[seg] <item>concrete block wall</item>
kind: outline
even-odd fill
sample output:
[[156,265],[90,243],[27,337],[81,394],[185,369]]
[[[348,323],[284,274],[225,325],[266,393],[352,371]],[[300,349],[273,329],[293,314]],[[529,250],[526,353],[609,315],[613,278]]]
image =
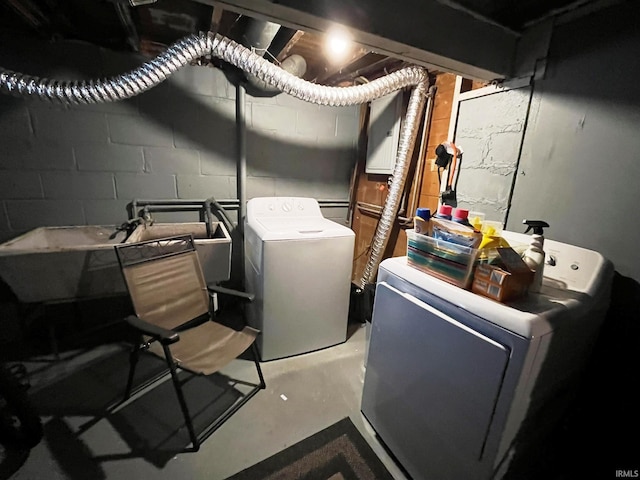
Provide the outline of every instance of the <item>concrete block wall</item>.
[[485,213],[487,220],[505,222],[509,206],[511,190],[516,172],[518,156],[524,133],[530,95],[530,87],[526,87],[460,101],[455,143],[465,149],[457,189],[458,206]]
[[[127,219],[126,205],[134,198],[174,199],[237,198],[236,159],[235,88],[221,70],[207,67],[186,66],[160,85],[143,94],[126,101],[107,104],[68,107],[0,95],[0,241],[40,226],[96,224],[117,225]],[[274,97],[246,97],[248,174],[247,197],[291,195],[340,200],[347,200],[351,172],[356,160],[359,108],[318,107],[282,94]],[[8,37],[1,39],[0,65],[11,70],[52,78],[79,79],[108,77],[127,71],[142,63],[145,59],[76,42],[45,44]],[[196,213],[155,214],[157,221],[190,221],[198,219]],[[325,210],[325,216],[344,223],[347,209]]]

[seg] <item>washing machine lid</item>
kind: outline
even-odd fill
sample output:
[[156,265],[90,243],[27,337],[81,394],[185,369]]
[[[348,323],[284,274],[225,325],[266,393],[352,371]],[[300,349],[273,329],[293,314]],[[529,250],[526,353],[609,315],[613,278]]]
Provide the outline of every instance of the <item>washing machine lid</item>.
[[292,240],[316,238],[329,238],[355,236],[354,232],[347,227],[323,217],[318,203],[314,198],[300,197],[256,197],[248,201],[246,218],[247,226],[255,232],[257,236],[263,240]]
[[293,240],[344,237],[351,236],[355,236],[354,232],[347,227],[325,218],[301,217],[291,217],[285,218],[273,217],[257,218],[251,225],[258,235],[263,241],[286,240]]

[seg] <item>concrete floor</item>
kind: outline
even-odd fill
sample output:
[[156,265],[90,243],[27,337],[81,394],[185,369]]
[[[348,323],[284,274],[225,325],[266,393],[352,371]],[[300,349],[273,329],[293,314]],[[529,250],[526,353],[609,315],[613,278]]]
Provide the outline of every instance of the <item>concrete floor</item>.
[[[0,444],[0,480],[62,479],[66,480],[137,479],[192,479],[223,480],[346,417],[351,419],[396,480],[406,480],[405,475],[381,445],[360,413],[366,340],[365,329],[361,324],[350,324],[347,342],[340,345],[304,355],[261,363],[268,388],[259,392],[205,442],[198,453],[176,453],[189,444],[186,432],[173,436],[172,419],[182,422],[170,381],[159,386],[158,395],[141,397],[152,402],[128,405],[107,420],[100,417],[107,403],[121,398],[127,371],[128,357],[120,331],[107,335],[103,330],[87,349],[87,339],[71,341],[72,334],[85,326],[76,327],[76,321],[60,322],[61,360],[56,362],[50,352],[46,328],[32,328],[31,332],[41,332],[28,340],[26,352],[19,348],[12,354],[0,343],[2,356],[24,363],[31,373],[29,393],[43,420],[45,437],[28,455],[16,455],[7,461],[7,453]],[[547,469],[556,473],[539,478],[569,479],[588,478],[591,470],[607,474],[637,465],[637,451],[621,432],[639,424],[631,395],[611,396],[622,385],[630,385],[636,377],[630,374],[627,378],[620,366],[617,343],[606,341],[617,348],[600,348],[595,366],[582,393],[583,401],[577,404],[551,448],[558,447],[562,460],[556,466],[546,458]],[[250,360],[238,360],[223,372],[229,376],[256,381],[255,368]],[[105,316],[123,318],[111,302],[103,311]],[[191,393],[210,392],[211,385],[193,385]],[[93,324],[101,325],[102,319],[97,316]],[[627,408],[618,408],[626,397]],[[82,318],[93,318],[95,310]],[[622,352],[638,352],[630,348]],[[210,397],[202,401],[210,405]]]
[[[268,388],[261,391],[203,443],[199,452],[172,454],[164,458],[149,457],[143,453],[131,453],[136,446],[132,433],[113,420],[101,419],[86,428],[93,417],[83,398],[98,397],[101,389],[110,389],[110,395],[120,391],[126,374],[126,352],[117,344],[102,345],[88,351],[64,352],[62,361],[43,363],[32,376],[32,397],[43,415],[45,439],[31,451],[24,464],[10,479],[134,479],[153,478],[158,480],[179,478],[221,480],[272,455],[345,417],[350,417],[395,478],[405,480],[403,474],[376,439],[360,412],[360,402],[364,375],[365,329],[363,325],[353,323],[349,328],[349,339],[343,344],[305,355],[261,363]],[[226,374],[255,376],[255,369],[249,360],[237,360]],[[104,359],[118,357],[117,367],[111,367]],[[145,420],[134,410],[131,414],[143,424]],[[173,401],[173,391],[167,390],[166,398]],[[138,439],[140,447],[148,444],[143,439]]]

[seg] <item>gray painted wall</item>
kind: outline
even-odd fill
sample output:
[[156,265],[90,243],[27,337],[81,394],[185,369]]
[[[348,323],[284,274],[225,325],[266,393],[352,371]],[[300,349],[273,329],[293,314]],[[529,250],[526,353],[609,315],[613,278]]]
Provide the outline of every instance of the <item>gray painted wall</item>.
[[610,308],[581,387],[580,395],[565,423],[566,432],[549,451],[560,451],[570,478],[604,478],[619,465],[638,465],[637,447],[626,440],[625,431],[638,430],[640,423],[637,401],[625,387],[637,384],[639,359],[638,352],[638,299],[640,295],[640,263],[637,249],[640,244],[640,225],[634,212],[640,202],[640,91],[638,87],[640,72],[640,31],[637,26],[640,10],[640,2],[630,1],[554,29],[546,78],[536,83],[507,228],[517,231],[523,218],[538,217],[550,222],[547,237],[597,250],[613,262],[618,273],[614,278]]
[[[637,447],[626,441],[625,431],[639,429],[640,423],[637,402],[626,387],[638,382],[638,299],[640,295],[640,263],[637,249],[640,244],[640,227],[635,210],[640,201],[640,90],[637,85],[640,74],[640,31],[637,26],[640,10],[640,2],[630,1],[571,23],[555,26],[545,79],[535,82],[519,160],[515,143],[508,142],[502,151],[517,170],[511,206],[508,212],[507,229],[523,232],[522,218],[539,218],[550,222],[546,237],[599,251],[613,262],[618,273],[614,276],[609,310],[571,410],[563,419],[563,433],[546,439],[540,464],[553,465],[553,474],[564,471],[569,478],[604,478],[621,465],[637,465]],[[481,205],[483,196],[493,202],[501,182],[490,176],[490,169],[505,161],[502,155],[492,160],[490,153],[498,150],[487,147],[494,133],[500,132],[500,117],[506,114],[511,118],[523,109],[515,103],[508,113],[499,107],[510,92],[485,97],[484,121],[457,141],[465,148],[465,167],[472,175],[473,185],[459,185],[460,195]],[[473,101],[478,110],[467,112],[472,119],[482,119],[481,102]],[[552,337],[549,350],[566,354],[566,345],[556,345]],[[561,452],[556,466],[549,452]],[[483,174],[476,172],[474,163],[488,170]],[[504,173],[513,178],[508,166]]]
[[[235,88],[220,70],[206,67],[187,66],[155,89],[124,102],[86,106],[64,107],[0,95],[0,241],[39,226],[96,224],[117,225],[127,219],[126,204],[135,198],[174,199],[236,198],[235,128]],[[270,98],[247,97],[248,198],[259,196],[309,196],[321,199],[347,200],[351,172],[356,160],[359,107],[337,108],[315,106],[283,94]],[[132,55],[119,54],[82,43],[35,44],[10,37],[1,39],[0,65],[13,70],[53,78],[98,78],[126,72],[144,61]],[[191,221],[196,214],[156,214],[158,221]],[[344,223],[347,209],[324,209],[325,216]]]
[[640,9],[638,2],[628,2],[568,24],[557,27],[553,36],[548,69],[544,80],[536,83],[529,122],[526,132],[507,228],[520,231],[522,218],[542,218],[550,223],[547,237],[597,250],[613,261],[618,272],[640,282],[640,263],[637,249],[640,244],[640,226],[635,211],[640,201],[640,94],[638,83],[640,76],[640,33],[636,22]]
[[[633,209],[640,201],[640,191],[637,186],[640,176],[640,94],[637,85],[640,69],[637,57],[640,50],[640,33],[633,21],[640,12],[638,2],[629,2],[554,28],[545,78],[534,83],[532,97],[530,88],[523,88],[461,101],[455,140],[464,150],[463,163],[457,190],[458,206],[485,212],[488,219],[507,220],[507,229],[523,232],[522,219],[544,219],[552,226],[546,231],[546,237],[598,251],[611,260],[620,274],[640,281],[640,264],[635,249],[640,242],[640,225],[634,220]],[[515,183],[511,200],[510,191],[515,174]]]

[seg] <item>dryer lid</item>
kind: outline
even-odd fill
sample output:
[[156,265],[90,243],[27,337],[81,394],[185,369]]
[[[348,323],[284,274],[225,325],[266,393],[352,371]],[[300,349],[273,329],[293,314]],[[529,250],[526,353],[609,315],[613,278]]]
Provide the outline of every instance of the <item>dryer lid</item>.
[[406,257],[392,257],[381,262],[377,281],[388,281],[390,274],[454,305],[461,309],[527,338],[541,336],[556,328],[563,318],[570,319],[585,318],[586,313],[596,308],[595,299],[583,293],[553,286],[544,281],[541,293],[527,295],[520,299],[504,304],[460,288],[421,271],[409,265]]

